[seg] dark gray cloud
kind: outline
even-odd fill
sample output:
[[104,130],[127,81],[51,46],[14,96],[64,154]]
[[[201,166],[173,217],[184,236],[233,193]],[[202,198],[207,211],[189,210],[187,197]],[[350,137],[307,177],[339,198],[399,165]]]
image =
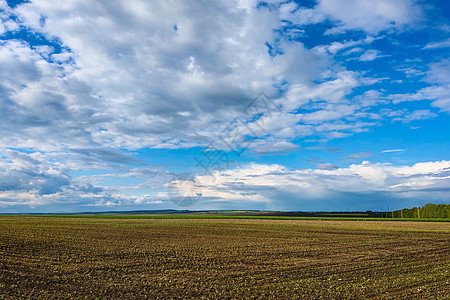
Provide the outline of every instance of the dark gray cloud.
[[333,170],[339,168],[333,164],[329,163],[318,163],[316,166],[317,169],[322,170]]
[[121,164],[144,164],[141,160],[135,158],[129,154],[126,154],[117,150],[112,149],[94,148],[87,148],[89,149],[83,148],[85,149],[68,149],[69,152],[79,155],[81,160],[85,162],[90,162],[88,161],[97,162],[101,161],[105,162]]
[[354,153],[347,156],[343,161],[348,162],[355,161],[364,158],[370,157],[373,154],[370,152],[362,152],[358,153]]
[[0,165],[0,191],[7,192],[7,191],[28,192],[34,193],[37,195],[44,195],[53,194],[61,191],[63,187],[70,186],[70,177],[68,174],[67,169],[57,164],[53,165],[39,158],[16,151],[8,150],[6,154],[9,161]]

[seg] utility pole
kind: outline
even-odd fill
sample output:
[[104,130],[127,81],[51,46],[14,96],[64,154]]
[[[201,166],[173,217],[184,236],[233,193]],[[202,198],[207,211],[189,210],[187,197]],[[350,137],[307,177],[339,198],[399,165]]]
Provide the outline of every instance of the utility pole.
[[418,217],[420,220],[420,207],[416,207],[418,208]]
[[403,209],[401,209],[401,218],[403,218]]

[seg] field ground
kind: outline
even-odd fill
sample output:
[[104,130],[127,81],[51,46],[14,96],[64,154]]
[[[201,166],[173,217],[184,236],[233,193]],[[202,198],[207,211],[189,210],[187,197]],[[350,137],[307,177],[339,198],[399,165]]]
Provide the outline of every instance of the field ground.
[[0,216],[0,299],[21,298],[179,298],[264,298],[288,299],[338,298],[369,299],[373,298],[434,299],[446,299],[450,293],[450,223],[374,221],[236,219],[146,219],[7,216]]

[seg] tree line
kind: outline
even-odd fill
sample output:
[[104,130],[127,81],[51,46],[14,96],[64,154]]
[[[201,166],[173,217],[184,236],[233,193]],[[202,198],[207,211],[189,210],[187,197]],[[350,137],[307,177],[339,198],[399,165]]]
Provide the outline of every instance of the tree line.
[[434,204],[428,203],[422,207],[406,208],[399,210],[392,211],[386,212],[381,212],[375,213],[377,217],[394,218],[450,218],[450,204]]

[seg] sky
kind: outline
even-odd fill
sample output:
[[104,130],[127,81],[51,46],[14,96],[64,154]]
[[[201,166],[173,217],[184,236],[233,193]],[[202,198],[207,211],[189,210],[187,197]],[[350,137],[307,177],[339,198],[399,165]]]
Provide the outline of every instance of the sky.
[[180,1],[128,1],[48,0],[0,1],[0,213],[27,213],[178,209],[204,210],[227,209],[326,211],[382,211],[433,203],[450,203],[450,9],[446,1],[378,0],[258,1],[254,0]]

